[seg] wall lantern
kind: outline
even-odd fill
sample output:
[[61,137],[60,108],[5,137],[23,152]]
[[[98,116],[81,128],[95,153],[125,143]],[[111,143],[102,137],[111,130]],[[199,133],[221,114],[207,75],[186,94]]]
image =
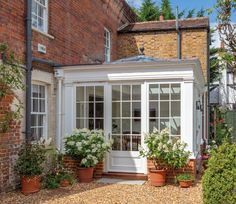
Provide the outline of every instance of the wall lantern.
[[196,100],[196,110],[201,110],[201,103],[199,99],[197,102]]

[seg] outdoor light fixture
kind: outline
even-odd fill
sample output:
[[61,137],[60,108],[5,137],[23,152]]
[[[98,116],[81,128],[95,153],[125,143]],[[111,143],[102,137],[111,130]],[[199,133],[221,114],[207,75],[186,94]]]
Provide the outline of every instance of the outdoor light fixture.
[[204,109],[202,103],[200,106],[200,110],[202,113]]
[[196,100],[196,110],[201,110],[201,103],[199,99],[197,102]]

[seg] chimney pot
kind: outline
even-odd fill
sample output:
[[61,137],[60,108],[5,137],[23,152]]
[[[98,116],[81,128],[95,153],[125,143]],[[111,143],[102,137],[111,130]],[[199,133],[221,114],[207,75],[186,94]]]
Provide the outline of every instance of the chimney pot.
[[162,13],[161,12],[159,19],[159,21],[164,21],[164,17]]
[[224,49],[225,47],[224,41],[221,41],[220,48]]

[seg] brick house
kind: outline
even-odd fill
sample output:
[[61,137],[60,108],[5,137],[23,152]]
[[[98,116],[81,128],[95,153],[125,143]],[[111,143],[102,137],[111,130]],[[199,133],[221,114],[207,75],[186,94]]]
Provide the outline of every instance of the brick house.
[[[75,128],[99,128],[104,129],[106,137],[112,137],[115,142],[111,152],[99,167],[99,176],[103,172],[139,173],[144,175],[148,173],[147,161],[138,156],[138,145],[143,144],[144,134],[154,127],[161,129],[166,127],[170,128],[172,137],[180,137],[189,144],[188,148],[192,153],[192,166],[191,171],[195,172],[200,151],[201,138],[205,138],[207,134],[206,116],[207,98],[206,88],[208,68],[209,23],[207,18],[186,19],[179,21],[179,30],[176,31],[176,21],[165,21],[137,23],[137,18],[125,0],[62,1],[40,0],[32,0],[31,24],[32,22],[32,78],[30,139],[51,138],[59,149],[63,150],[62,140],[65,134],[70,132]],[[27,53],[26,18],[27,11],[26,1],[20,0],[0,1],[0,41],[8,44],[22,62],[27,65],[26,57]],[[20,144],[26,139],[20,132],[25,132],[25,120],[22,120],[21,131],[17,125],[11,133],[6,133],[3,138],[9,138],[12,134],[16,135],[16,143],[13,150],[11,140],[7,142],[0,138],[0,144],[6,144],[0,155],[0,171],[0,190],[13,188],[15,184],[13,169],[14,159]],[[143,47],[145,55],[139,55]],[[22,102],[26,98],[22,95]]]

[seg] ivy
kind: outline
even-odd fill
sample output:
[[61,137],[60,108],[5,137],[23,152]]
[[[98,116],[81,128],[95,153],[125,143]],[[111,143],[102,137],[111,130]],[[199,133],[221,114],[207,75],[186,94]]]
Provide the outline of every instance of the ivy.
[[[5,44],[0,44],[0,53],[2,57],[2,59],[0,62],[0,102],[3,101],[6,96],[11,96],[13,97],[10,104],[10,108],[5,108],[0,109],[0,111],[2,115],[2,117],[0,117],[0,132],[5,132],[9,130],[10,125],[12,121],[16,121],[20,119],[21,117],[21,112],[22,106],[20,101],[14,92],[15,91],[20,90],[24,90],[24,75],[23,70],[19,62],[15,57],[14,53],[7,48],[9,47]],[[13,102],[16,100],[18,102]]]
[[1,69],[0,76],[0,87],[1,85],[0,94],[0,99],[1,99],[8,94],[15,90],[23,90],[24,88],[23,77],[24,79],[23,70],[19,62],[15,57],[13,52],[8,50],[8,48],[6,44],[0,44],[0,53],[3,57],[2,63],[0,63],[0,71]]

